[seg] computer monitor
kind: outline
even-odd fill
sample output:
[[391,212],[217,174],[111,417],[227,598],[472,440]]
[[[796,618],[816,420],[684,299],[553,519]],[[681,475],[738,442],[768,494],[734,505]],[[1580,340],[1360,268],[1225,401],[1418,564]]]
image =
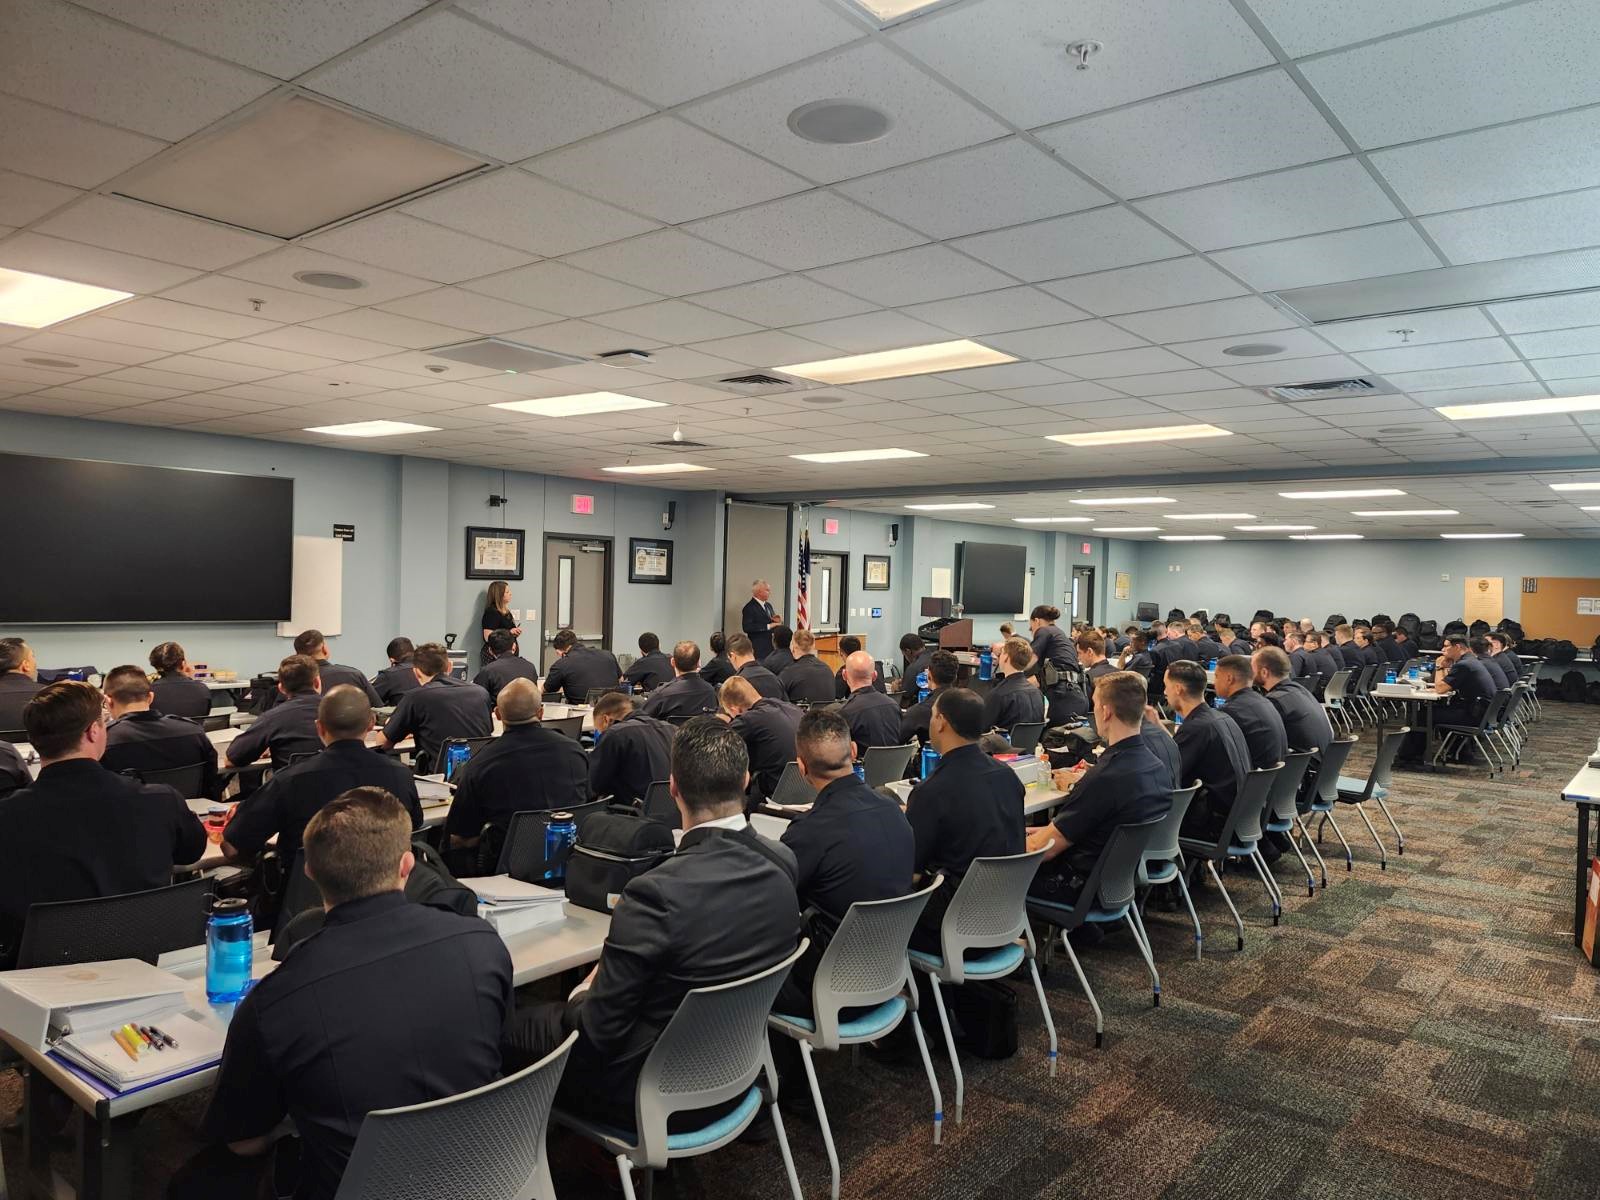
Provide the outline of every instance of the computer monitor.
[[1137,604],[1136,615],[1136,620],[1143,622],[1150,622],[1159,619],[1159,606],[1153,602],[1141,602]]
[[945,597],[922,597],[921,602],[921,617],[932,619],[948,619],[952,614],[952,599]]

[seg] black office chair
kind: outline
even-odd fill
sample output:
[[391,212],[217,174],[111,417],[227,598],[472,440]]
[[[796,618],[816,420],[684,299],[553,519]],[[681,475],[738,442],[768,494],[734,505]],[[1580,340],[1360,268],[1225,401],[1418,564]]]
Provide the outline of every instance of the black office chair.
[[151,890],[90,899],[32,904],[27,912],[16,967],[25,968],[135,958],[154,964],[162,953],[203,944],[212,884],[210,878],[200,877],[190,881]]
[[1013,749],[1019,753],[1032,753],[1036,750],[1046,723],[1042,721],[1036,722],[1020,722],[1013,725],[1008,739]]
[[577,715],[563,718],[541,720],[541,725],[545,728],[563,734],[576,740],[580,740],[583,732],[583,715]]
[[199,719],[202,727],[206,732],[218,731],[229,728],[231,724],[232,712],[209,713]]
[[275,962],[282,962],[297,944],[322,928],[326,920],[326,913],[321,907],[303,910],[287,922],[273,943],[270,958]]
[[0,740],[13,744],[29,742],[29,735],[25,729],[15,729],[13,730],[0,730]]
[[670,793],[670,784],[666,781],[654,781],[649,784],[643,799],[642,810],[646,817],[664,824],[671,829],[681,828],[681,817],[676,804]]
[[[444,764],[448,761],[450,748],[456,745],[463,745],[467,747],[467,763],[485,746],[494,741],[495,737],[487,737],[461,738],[447,738],[441,744],[440,756],[437,765],[442,773],[444,769]],[[459,765],[456,770],[460,769]]]
[[141,770],[130,768],[119,772],[124,776],[134,778],[145,784],[163,784],[173,788],[186,798],[202,798],[202,789],[206,764],[198,763],[187,766],[162,770]]
[[869,747],[862,756],[862,765],[867,787],[877,788],[904,778],[912,756],[918,752],[919,746],[915,743],[893,746]]
[[[494,873],[507,875],[524,882],[542,884],[545,855],[546,831],[552,810],[515,812],[506,831],[505,838]],[[601,800],[576,805],[560,810],[572,814],[580,837],[586,817],[607,808],[607,801]]]
[[275,946],[291,920],[303,911],[322,907],[322,898],[319,890],[306,874],[304,869],[305,857],[303,848],[297,850],[293,861],[288,870],[281,903],[274,922],[270,942]]
[[584,703],[591,706],[597,703],[603,696],[612,692],[621,690],[620,684],[607,688],[593,688],[589,689],[586,695]]
[[555,692],[546,692],[541,694],[541,704],[546,705],[567,703],[564,691],[557,691]]

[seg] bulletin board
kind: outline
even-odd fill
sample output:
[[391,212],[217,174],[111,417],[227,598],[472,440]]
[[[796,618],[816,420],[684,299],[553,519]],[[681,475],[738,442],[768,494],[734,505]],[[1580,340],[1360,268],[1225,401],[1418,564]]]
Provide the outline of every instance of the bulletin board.
[[[1594,608],[1593,601],[1600,598],[1600,578],[1577,578],[1540,576],[1522,580],[1520,622],[1529,637],[1545,639],[1566,639],[1581,647],[1591,645],[1600,633],[1600,612],[1580,613],[1580,601],[1591,601],[1583,607]],[[1529,591],[1530,581],[1535,590]]]

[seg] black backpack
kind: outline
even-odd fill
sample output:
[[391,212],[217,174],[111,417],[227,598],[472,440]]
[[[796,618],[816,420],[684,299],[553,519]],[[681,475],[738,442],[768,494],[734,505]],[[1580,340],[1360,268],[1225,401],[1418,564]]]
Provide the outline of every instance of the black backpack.
[[478,898],[475,892],[458,881],[446,865],[440,853],[426,842],[419,839],[412,842],[412,850],[416,863],[406,881],[404,892],[408,901],[445,909],[469,916],[478,916]]
[[1331,631],[1340,625],[1347,624],[1347,619],[1343,614],[1333,613],[1326,620],[1323,627],[1325,632]]
[[1371,624],[1375,625],[1380,624],[1393,624],[1392,618],[1386,614],[1381,613],[1373,615],[1371,619]]
[[1554,665],[1564,665],[1572,663],[1576,660],[1577,648],[1571,641],[1564,639],[1555,639],[1547,642],[1543,649],[1543,655],[1546,661]]
[[1547,644],[1543,639],[1523,639],[1519,638],[1516,647],[1516,653],[1537,658],[1544,655]]
[[1468,633],[1468,626],[1460,618],[1446,623],[1443,630],[1443,635],[1447,638],[1453,636],[1466,636]]
[[1262,609],[1258,609],[1252,618],[1252,622],[1271,622],[1275,620],[1274,613],[1270,610]]
[[1486,637],[1490,631],[1490,627],[1487,621],[1480,619],[1474,621],[1469,628],[1469,637],[1476,638]]
[[1444,640],[1437,632],[1432,633],[1420,633],[1416,638],[1419,650],[1438,651],[1443,648]]
[[1523,642],[1525,636],[1523,628],[1518,621],[1510,619],[1501,619],[1498,628],[1512,636],[1519,644]]
[[1562,674],[1560,681],[1560,699],[1565,702],[1582,703],[1587,700],[1587,682],[1582,672],[1577,670],[1570,670]]
[[1413,612],[1402,613],[1397,622],[1397,627],[1405,629],[1412,640],[1416,638],[1420,630],[1421,623],[1417,615]]
[[1179,608],[1173,608],[1168,611],[1166,618],[1166,622],[1179,621],[1183,621],[1187,619],[1183,610]]
[[1551,677],[1542,677],[1537,680],[1535,687],[1536,696],[1541,701],[1555,701],[1560,699],[1561,691],[1559,682]]
[[597,912],[608,913],[628,881],[662,863],[676,851],[672,831],[665,823],[648,818],[628,805],[614,804],[585,818],[567,863],[565,889],[568,900]]

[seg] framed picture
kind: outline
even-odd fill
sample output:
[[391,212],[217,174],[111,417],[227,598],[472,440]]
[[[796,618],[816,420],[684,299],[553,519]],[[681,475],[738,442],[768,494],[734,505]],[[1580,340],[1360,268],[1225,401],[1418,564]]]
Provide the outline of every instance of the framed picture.
[[891,560],[890,556],[863,555],[863,589],[869,591],[888,591],[891,586],[890,580]]
[[499,579],[522,580],[524,576],[524,531],[520,529],[505,529],[485,527],[467,527],[466,532],[466,579]]
[[672,581],[672,566],[673,544],[671,540],[643,538],[629,538],[629,565],[628,582],[635,584],[657,584],[670,585]]

